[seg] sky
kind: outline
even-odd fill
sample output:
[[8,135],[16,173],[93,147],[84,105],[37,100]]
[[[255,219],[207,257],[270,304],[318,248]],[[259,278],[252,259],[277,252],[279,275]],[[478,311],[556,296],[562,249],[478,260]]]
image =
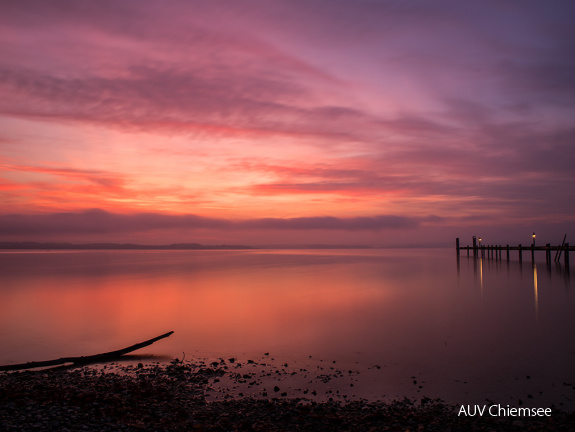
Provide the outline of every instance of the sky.
[[560,244],[564,234],[575,235],[575,3],[569,0],[544,1],[314,0],[99,0],[5,0],[0,7],[0,241],[133,242],[147,244],[183,243],[272,245],[289,244],[373,245],[378,246],[454,245],[456,236],[469,243],[473,234],[484,238],[484,243],[530,243],[532,231],[542,243]]

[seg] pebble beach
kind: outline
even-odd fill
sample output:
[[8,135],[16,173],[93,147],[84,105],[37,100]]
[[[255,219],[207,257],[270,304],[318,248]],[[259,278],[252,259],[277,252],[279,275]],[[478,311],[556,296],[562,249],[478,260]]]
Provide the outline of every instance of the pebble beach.
[[[246,373],[234,359],[223,359],[213,363],[175,360],[168,364],[116,364],[99,367],[89,366],[18,372],[5,372],[0,374],[0,431],[185,431],[442,431],[575,431],[575,413],[553,408],[551,417],[520,417],[464,416],[458,415],[459,406],[450,405],[440,400],[427,398],[386,401],[351,400],[344,397],[316,397],[314,390],[302,389],[297,393],[284,391],[279,385],[266,386],[264,373]],[[320,379],[330,379],[329,374],[323,374]],[[237,391],[254,387],[257,391]]]

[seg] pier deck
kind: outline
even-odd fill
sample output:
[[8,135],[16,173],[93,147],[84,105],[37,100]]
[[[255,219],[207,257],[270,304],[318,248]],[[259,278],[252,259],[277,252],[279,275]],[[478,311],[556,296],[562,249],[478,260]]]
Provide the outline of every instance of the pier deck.
[[545,251],[546,255],[546,262],[550,264],[552,252],[556,252],[553,261],[560,262],[562,254],[566,266],[569,266],[569,259],[570,251],[575,251],[575,246],[571,246],[565,242],[561,245],[553,246],[548,243],[543,246],[537,246],[533,243],[529,245],[520,245],[515,246],[505,245],[484,245],[478,244],[474,235],[472,245],[461,246],[459,238],[456,238],[456,249],[458,256],[462,250],[466,250],[468,255],[472,252],[474,256],[501,258],[502,253],[504,250],[508,261],[510,256],[510,251],[518,251],[519,260],[522,261],[523,257],[523,252],[531,252],[532,260],[534,260],[535,251]]

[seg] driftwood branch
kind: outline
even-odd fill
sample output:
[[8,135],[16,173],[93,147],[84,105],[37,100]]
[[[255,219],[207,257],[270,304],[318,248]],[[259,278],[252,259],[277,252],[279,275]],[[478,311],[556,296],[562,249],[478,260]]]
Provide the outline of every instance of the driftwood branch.
[[116,359],[126,354],[150,345],[159,340],[170,336],[175,332],[172,331],[143,342],[118,350],[89,356],[71,357],[67,357],[54,360],[34,362],[31,362],[20,364],[0,366],[0,371],[11,371],[53,366],[69,363],[76,365],[82,365],[92,363],[104,362]]

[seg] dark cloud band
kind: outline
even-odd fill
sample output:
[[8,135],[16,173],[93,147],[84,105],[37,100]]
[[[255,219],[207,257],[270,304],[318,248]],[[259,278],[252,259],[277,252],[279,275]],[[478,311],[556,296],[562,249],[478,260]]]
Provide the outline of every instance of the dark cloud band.
[[97,209],[80,212],[68,212],[34,215],[12,214],[0,216],[0,235],[31,235],[54,234],[99,234],[143,232],[161,229],[189,229],[250,230],[332,230],[355,231],[416,228],[419,224],[417,219],[394,215],[381,215],[368,217],[339,218],[330,216],[290,218],[266,218],[243,220],[238,220],[211,218],[194,215],[169,215],[154,213],[138,213],[129,215],[112,213]]

